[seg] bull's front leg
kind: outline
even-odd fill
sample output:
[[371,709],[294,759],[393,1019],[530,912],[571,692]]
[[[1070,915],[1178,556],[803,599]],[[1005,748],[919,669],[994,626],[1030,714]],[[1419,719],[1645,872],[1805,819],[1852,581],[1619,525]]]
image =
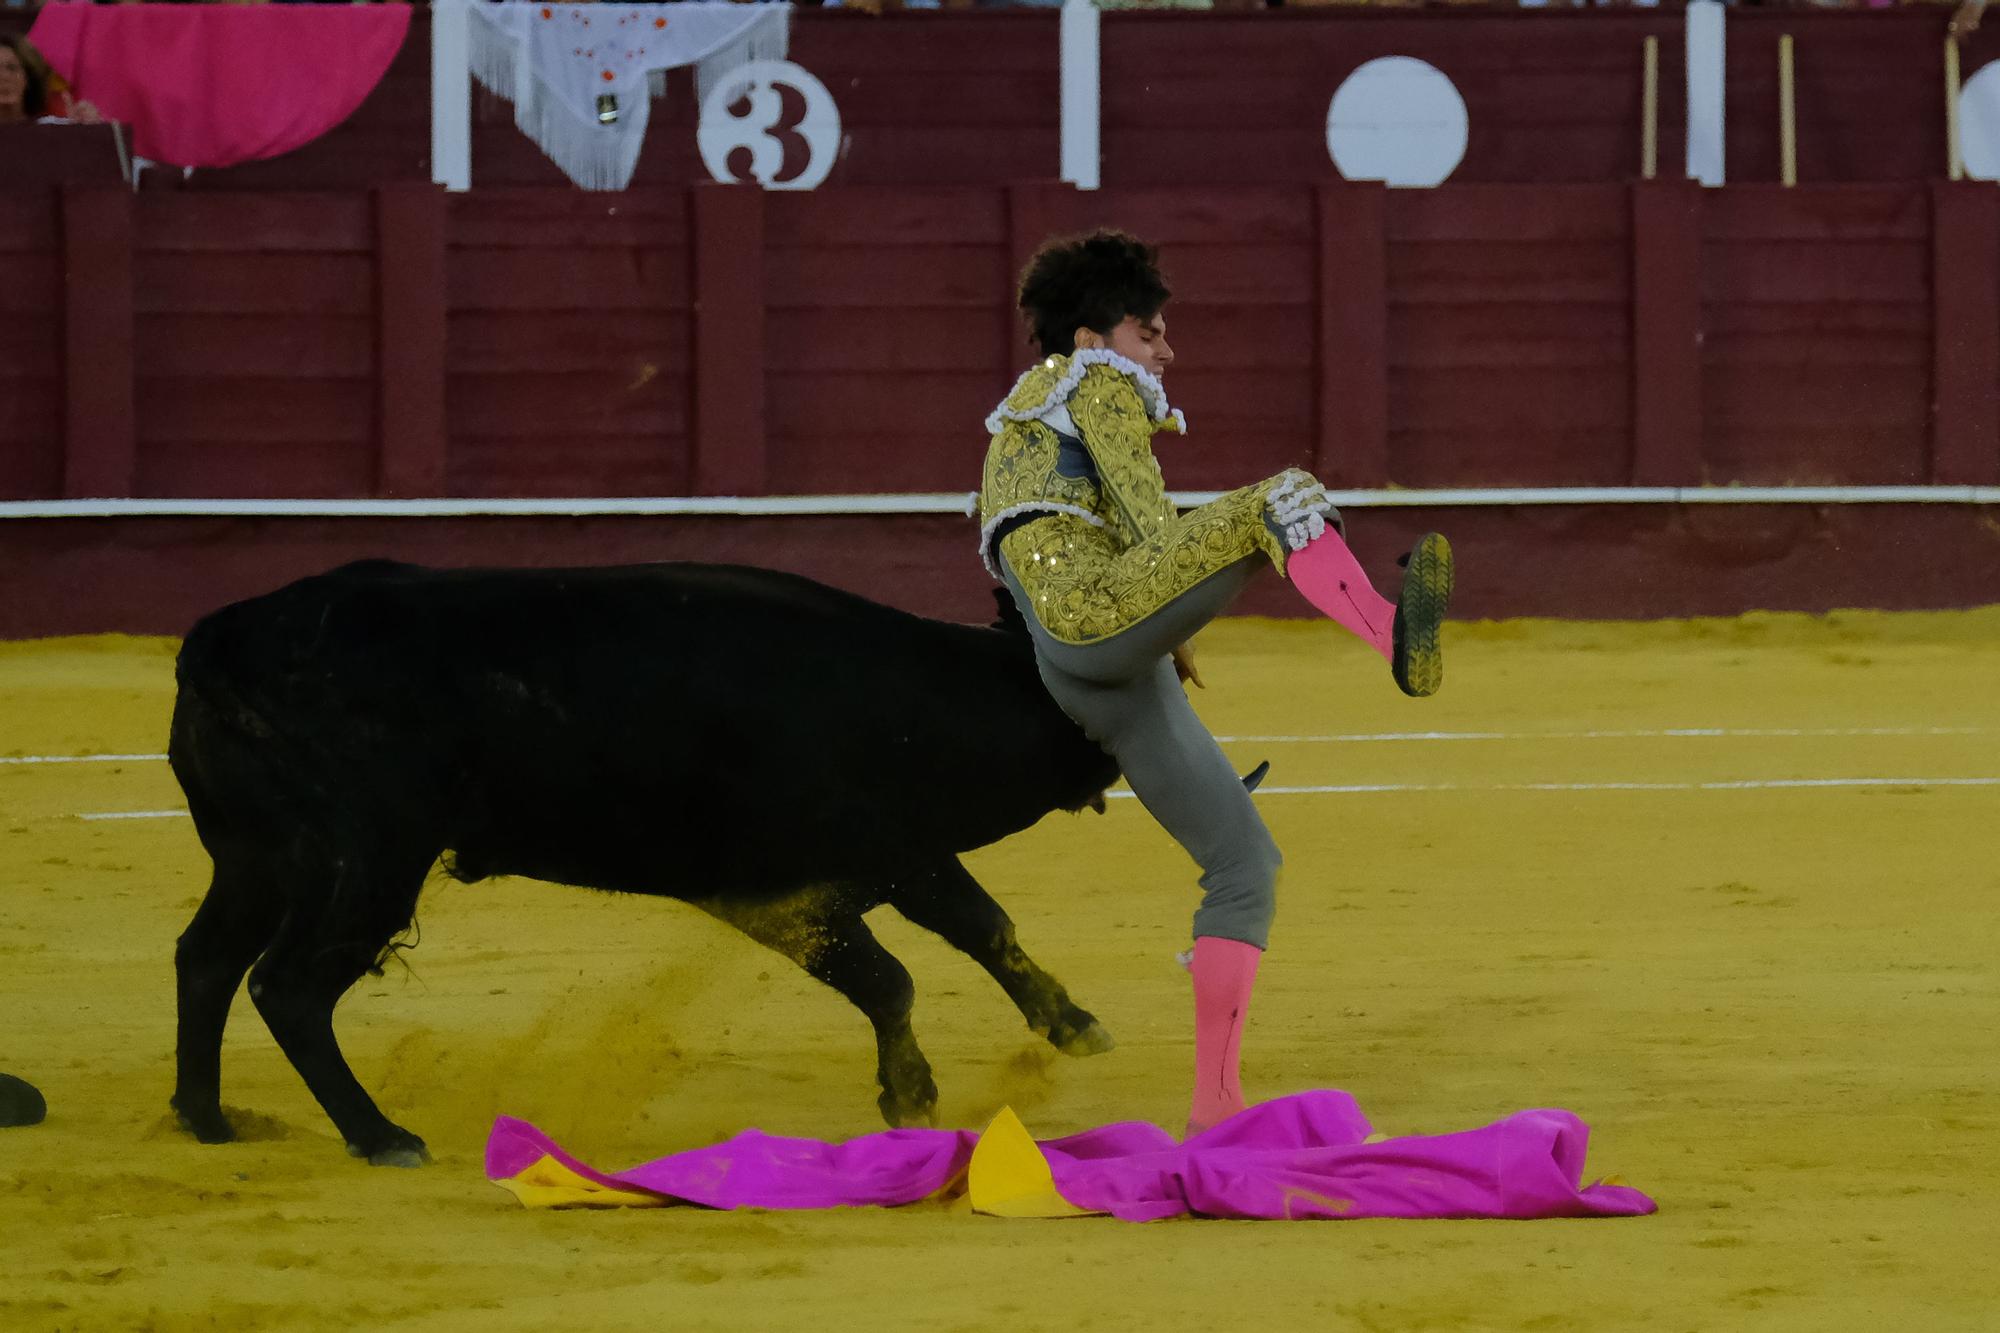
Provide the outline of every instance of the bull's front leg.
[[1066,1054],[1082,1056],[1107,1052],[1116,1046],[1113,1037],[1094,1016],[1074,1003],[1062,985],[1027,956],[1017,941],[1014,925],[1003,909],[953,856],[935,866],[929,873],[903,877],[890,889],[889,900],[909,921],[932,931],[983,966],[1015,1003],[1030,1028]]
[[871,933],[856,907],[835,890],[807,890],[774,903],[750,904],[705,901],[696,905],[799,964],[809,975],[840,992],[868,1018],[874,1028],[878,1049],[879,1109],[891,1126],[936,1125],[938,1093],[929,1063],[915,1040],[910,1020],[914,1002],[914,985],[907,970]]
[[878,1047],[878,1105],[885,1120],[892,1126],[936,1125],[938,1092],[930,1065],[916,1041],[910,1021],[914,1002],[913,981],[904,966],[880,944],[859,916],[831,920],[827,945],[806,971],[843,993],[868,1017],[874,1028]]

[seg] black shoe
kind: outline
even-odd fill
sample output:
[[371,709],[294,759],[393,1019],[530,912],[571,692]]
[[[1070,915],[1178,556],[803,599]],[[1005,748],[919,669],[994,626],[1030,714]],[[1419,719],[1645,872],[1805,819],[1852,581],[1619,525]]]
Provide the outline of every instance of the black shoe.
[[1408,556],[1398,562],[1404,566],[1404,580],[1392,627],[1392,672],[1398,686],[1409,696],[1423,697],[1435,694],[1443,683],[1441,629],[1454,586],[1453,556],[1449,544],[1441,534],[1431,533],[1421,537]]

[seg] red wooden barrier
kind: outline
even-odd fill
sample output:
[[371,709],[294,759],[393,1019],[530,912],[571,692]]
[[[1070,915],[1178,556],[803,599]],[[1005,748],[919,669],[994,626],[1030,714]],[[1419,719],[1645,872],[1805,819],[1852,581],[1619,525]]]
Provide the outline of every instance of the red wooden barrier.
[[61,194],[65,405],[63,492],[67,496],[117,496],[131,494],[136,481],[134,465],[132,222],[130,193],[116,186],[67,189]]
[[691,446],[694,409],[691,244],[688,201],[683,191],[638,190],[606,195],[556,189],[479,191],[450,200],[446,273],[448,489],[459,496],[687,494],[692,483]]
[[727,494],[962,490],[976,485],[983,415],[1028,358],[1011,300],[1015,268],[1047,232],[1120,224],[1159,242],[1172,286],[1173,393],[1194,431],[1168,450],[1175,485],[1207,490],[1304,463],[1343,485],[1462,486],[1993,481],[2000,466],[2000,196],[1990,184],[1699,188],[1656,185],[1074,191],[1050,187],[763,194],[741,186],[623,192],[485,191],[450,198],[426,185],[338,195],[77,192],[0,198],[0,247],[20,275],[0,289],[40,331],[8,366],[0,497]]
[[443,295],[446,285],[446,197],[424,186],[393,186],[375,193],[376,252],[376,356],[379,369],[379,451],[376,487],[379,494],[394,496],[439,495],[447,490],[447,425],[445,417],[447,317]]
[[1929,480],[1940,483],[1989,484],[2000,482],[2000,331],[1993,314],[2000,299],[2000,196],[1991,187],[1940,183],[1932,185],[1932,278],[1935,411]]
[[0,197],[0,284],[0,495],[51,497],[61,494],[64,473],[65,345],[61,198],[53,191]]
[[[361,557],[395,558],[437,565],[594,565],[675,559],[747,564],[791,570],[919,612],[979,623],[993,618],[993,585],[974,555],[975,528],[961,515],[899,517],[673,518],[262,519],[160,518],[0,521],[0,638],[112,631],[179,635],[216,606]],[[1737,613],[1748,609],[1933,608],[1988,604],[1996,599],[1986,515],[1968,506],[1930,505],[1677,507],[1654,505],[1357,511],[1348,525],[1373,577],[1393,587],[1393,556],[1422,530],[1448,531],[1460,561],[1454,613],[1469,618],[1525,615],[1632,619]],[[1304,605],[1283,581],[1270,573],[1256,579],[1233,610],[1243,614],[1299,615]]]
[[1317,272],[1319,313],[1315,362],[1318,370],[1317,435],[1312,459],[1316,472],[1327,484],[1342,487],[1379,487],[1389,480],[1389,402],[1386,190],[1376,185],[1323,185],[1316,193],[1318,234]]
[[[130,257],[135,346],[130,384],[136,406],[137,494],[160,496],[364,496],[377,486],[378,406],[376,239],[370,196],[360,193],[220,196],[195,193],[137,194]],[[99,374],[99,391],[117,394],[123,385]]]
[[1701,289],[1703,189],[1689,181],[1640,184],[1632,191],[1632,484],[1646,486],[1684,486],[1702,483],[1702,316]]
[[[1927,187],[1891,185],[1816,189],[1748,186],[1713,192],[1704,199],[1704,457],[1710,481],[1897,484],[1927,480],[1932,380],[1930,211]],[[1990,303],[1985,318],[2000,321]]]
[[767,261],[763,191],[710,185],[691,191],[694,219],[695,332],[693,490],[700,495],[750,495],[766,493],[770,478],[766,415],[766,337]]

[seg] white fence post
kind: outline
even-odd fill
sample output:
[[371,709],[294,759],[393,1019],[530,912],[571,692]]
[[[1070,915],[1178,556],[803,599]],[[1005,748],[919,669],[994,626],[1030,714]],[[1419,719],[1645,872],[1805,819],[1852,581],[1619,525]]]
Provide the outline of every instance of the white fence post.
[[467,0],[434,0],[432,7],[432,155],[433,181],[453,191],[466,191],[471,185],[471,119]]
[[1100,44],[1099,13],[1093,0],[1064,0],[1060,21],[1060,79],[1061,179],[1087,191],[1100,188]]
[[1685,14],[1687,116],[1686,151],[1687,175],[1712,187],[1725,183],[1725,7],[1719,0],[1689,0]]

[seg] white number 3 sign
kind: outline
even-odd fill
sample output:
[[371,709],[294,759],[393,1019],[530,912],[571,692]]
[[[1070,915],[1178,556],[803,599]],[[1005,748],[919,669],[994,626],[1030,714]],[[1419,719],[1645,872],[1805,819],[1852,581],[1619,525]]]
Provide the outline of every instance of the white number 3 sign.
[[[825,181],[839,154],[842,132],[837,106],[825,85],[806,69],[787,61],[756,61],[739,66],[716,81],[702,103],[697,134],[698,147],[707,170],[719,182],[736,183],[739,179],[729,168],[732,151],[747,148],[750,158],[748,176],[768,190],[811,190]],[[778,179],[786,163],[788,141],[803,142],[808,155],[805,167],[789,179]],[[788,124],[781,87],[793,88],[804,100],[804,114]],[[747,113],[738,116],[731,108],[747,99]]]

